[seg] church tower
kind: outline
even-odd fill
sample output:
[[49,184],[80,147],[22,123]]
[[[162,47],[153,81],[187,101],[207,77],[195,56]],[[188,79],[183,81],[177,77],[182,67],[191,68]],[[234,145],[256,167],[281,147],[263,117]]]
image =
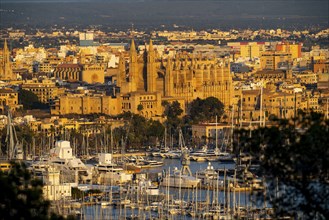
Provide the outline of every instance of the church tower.
[[2,53],[1,63],[0,68],[0,80],[12,80],[16,79],[16,78],[13,72],[12,67],[10,60],[10,53],[8,48],[6,38],[4,42],[4,47]]
[[156,86],[157,71],[156,70],[156,55],[153,47],[153,43],[152,40],[150,40],[149,45],[147,57],[147,92],[156,92],[157,87]]
[[173,80],[172,65],[171,59],[172,58],[168,57],[167,64],[166,64],[165,81],[165,96],[172,96],[173,94],[173,84],[174,84]]
[[136,49],[134,40],[132,39],[131,45],[130,48],[130,52],[129,69],[129,92],[133,92],[137,90],[138,71],[138,58]]
[[118,87],[122,87],[125,81],[126,69],[125,63],[125,59],[123,53],[120,53],[119,60],[118,68],[118,72],[116,84]]

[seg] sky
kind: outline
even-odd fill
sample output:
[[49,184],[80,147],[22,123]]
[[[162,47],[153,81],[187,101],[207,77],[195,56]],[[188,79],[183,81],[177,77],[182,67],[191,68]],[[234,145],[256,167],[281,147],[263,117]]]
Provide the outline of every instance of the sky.
[[47,26],[60,25],[70,27],[92,25],[99,25],[122,29],[130,27],[132,23],[138,28],[156,28],[160,27],[171,28],[175,26],[198,29],[215,28],[277,28],[302,29],[308,27],[320,27],[324,28],[328,27],[328,0],[133,0],[51,0],[1,0],[0,6],[1,20],[1,28],[12,26]]

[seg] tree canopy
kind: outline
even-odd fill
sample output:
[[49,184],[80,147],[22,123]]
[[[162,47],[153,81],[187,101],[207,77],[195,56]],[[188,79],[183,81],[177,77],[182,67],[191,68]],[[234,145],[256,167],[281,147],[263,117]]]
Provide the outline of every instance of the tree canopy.
[[43,198],[42,187],[43,185],[41,181],[36,179],[33,179],[28,171],[25,166],[17,163],[12,163],[12,167],[10,171],[6,173],[0,171],[0,185],[1,189],[0,198],[0,219],[64,219],[54,214],[49,212],[50,203]]
[[138,147],[142,146],[146,143],[150,144],[151,142],[153,145],[155,140],[162,138],[164,131],[164,126],[158,121],[153,120],[149,120],[138,114],[133,114],[129,112],[126,112],[120,116],[126,121],[125,128],[116,128],[114,131],[114,139],[119,142],[123,138],[127,138],[126,143],[127,146],[134,146]]
[[[292,120],[280,120],[276,119],[277,126],[259,128],[251,132],[244,130],[240,131],[240,144],[241,150],[250,152],[259,159],[264,173],[267,185],[266,190],[266,198],[274,208],[276,217],[287,215],[293,216],[302,215],[304,219],[312,219],[317,218],[324,219],[329,216],[329,169],[328,165],[329,151],[329,120],[325,119],[323,115],[313,112],[311,113],[300,113],[296,119]],[[264,194],[258,198],[264,198]]]
[[166,123],[169,129],[173,128],[177,128],[181,126],[181,123],[182,121],[180,117],[184,111],[183,110],[181,107],[179,102],[177,101],[171,102],[173,103],[163,102],[162,104],[165,108],[164,115],[166,118]]
[[216,119],[216,115],[219,119],[220,118],[224,112],[224,106],[222,102],[216,98],[214,97],[209,97],[205,99],[203,99],[197,98],[191,102],[189,108],[189,112],[188,114],[193,123],[208,122],[214,122]]

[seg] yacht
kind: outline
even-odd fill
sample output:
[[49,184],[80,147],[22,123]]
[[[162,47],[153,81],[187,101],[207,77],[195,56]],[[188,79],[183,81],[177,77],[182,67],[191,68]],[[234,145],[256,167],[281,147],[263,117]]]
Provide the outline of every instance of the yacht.
[[202,162],[206,161],[206,154],[208,150],[208,147],[205,145],[202,147],[203,148],[190,153],[190,159],[194,161]]
[[151,152],[151,155],[154,157],[162,157],[161,154],[166,153],[170,150],[169,149],[168,147],[162,147],[164,148],[157,149]]
[[43,171],[50,166],[58,168],[63,174],[64,172],[69,179],[71,176],[78,177],[78,179],[75,179],[75,182],[87,182],[91,180],[92,176],[91,170],[78,158],[74,157],[72,153],[72,149],[69,141],[60,140],[55,142],[55,148],[50,149],[50,154],[46,159],[32,163],[31,167],[30,167],[32,171],[39,171],[39,172]]
[[196,177],[200,179],[201,179],[202,184],[206,184],[212,186],[217,186],[222,187],[224,183],[222,177],[221,179],[218,173],[211,164],[209,161],[207,168],[196,173]]
[[231,154],[226,152],[223,152],[219,153],[218,157],[218,161],[219,161],[223,163],[235,163],[234,156]]
[[220,160],[220,156],[221,154],[219,149],[218,148],[212,149],[208,149],[207,146],[204,146],[202,149],[191,153],[190,156],[191,160],[198,161],[196,162],[214,161],[218,161]]
[[151,168],[164,166],[162,165],[165,164],[161,161],[152,160],[148,160],[144,159],[146,160],[140,160],[135,162],[135,166],[139,168]]
[[169,171],[169,174],[164,176],[162,183],[163,186],[182,188],[192,188],[196,187],[200,184],[201,180],[193,176],[192,177],[191,171],[189,167],[190,162],[189,159],[189,151],[187,147],[185,145],[181,130],[179,130],[179,144],[181,148],[180,153],[181,151],[181,163],[182,167],[180,171],[176,166],[172,174]]
[[121,183],[128,182],[132,180],[132,174],[126,172],[122,167],[117,164],[112,163],[112,154],[108,153],[100,153],[99,155],[98,153],[99,163],[95,165],[95,168],[98,173],[100,178],[103,179],[103,182],[112,182]]
[[171,174],[167,175],[163,178],[162,185],[165,186],[180,188],[192,188],[196,187],[200,184],[201,180],[195,177],[185,174],[181,173],[183,172],[176,167],[175,166],[174,172]]
[[207,168],[198,172],[197,173],[198,178],[203,179],[201,180],[208,179],[216,179],[218,177],[218,173],[216,172],[214,168],[209,161]]

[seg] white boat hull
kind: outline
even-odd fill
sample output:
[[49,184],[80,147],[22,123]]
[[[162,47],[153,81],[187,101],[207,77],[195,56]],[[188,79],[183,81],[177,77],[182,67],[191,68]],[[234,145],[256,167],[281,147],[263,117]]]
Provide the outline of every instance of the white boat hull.
[[180,188],[192,188],[196,187],[200,184],[201,180],[191,176],[181,175],[183,176],[176,175],[178,176],[172,176],[166,177],[163,179],[162,186],[166,186]]

